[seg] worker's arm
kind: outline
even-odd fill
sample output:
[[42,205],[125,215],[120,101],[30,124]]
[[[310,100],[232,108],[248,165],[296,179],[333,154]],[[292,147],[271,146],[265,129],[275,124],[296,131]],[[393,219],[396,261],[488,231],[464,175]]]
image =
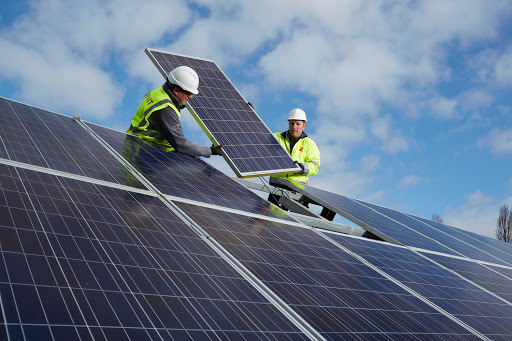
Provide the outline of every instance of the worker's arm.
[[150,122],[154,127],[170,144],[176,151],[195,156],[199,156],[210,157],[212,154],[211,148],[198,145],[188,140],[184,135],[179,118],[175,111],[169,107],[164,107],[166,108],[153,112],[149,118]]

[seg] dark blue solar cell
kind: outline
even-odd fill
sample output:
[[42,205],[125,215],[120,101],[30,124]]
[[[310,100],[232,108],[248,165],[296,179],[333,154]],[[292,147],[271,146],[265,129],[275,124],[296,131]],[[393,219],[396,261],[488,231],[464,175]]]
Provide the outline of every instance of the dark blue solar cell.
[[76,122],[72,118],[0,97],[0,135],[2,136],[1,157],[15,161],[97,179],[122,184],[139,185],[132,180],[132,175],[104,148],[87,132]]
[[[512,303],[512,277],[507,277],[506,271],[508,272],[508,276],[512,276],[512,269],[501,268],[482,264],[467,260],[432,254],[424,254],[429,258],[454,271],[468,279],[474,282],[493,293]],[[503,274],[496,269],[502,269]]]
[[[189,227],[167,208],[159,198],[0,164],[0,179],[15,178],[23,184],[17,190],[19,195],[25,197],[25,209],[36,217],[34,225],[18,227],[10,220],[1,235],[10,235],[9,242],[21,247],[4,247],[5,240],[2,236],[0,257],[0,296],[2,300],[2,315],[9,327],[9,333],[14,337],[17,324],[30,333],[40,331],[43,338],[54,328],[77,327],[75,334],[71,328],[60,330],[59,335],[70,334],[73,340],[79,333],[81,339],[126,339],[129,335],[151,340],[160,335],[168,335],[173,328],[187,331],[224,332],[223,328],[259,339],[276,338],[302,338],[299,330],[223,259],[219,256]],[[265,310],[271,323],[250,322],[254,317],[252,312]],[[60,216],[59,227],[54,229],[47,215]],[[211,267],[222,269],[222,275],[213,275]],[[64,203],[75,209],[71,210],[59,210]],[[14,190],[2,188],[0,193],[5,194]],[[3,206],[10,215],[14,207]],[[162,320],[174,315],[174,322]],[[39,239],[39,247],[32,246]],[[78,225],[82,231],[76,235]],[[71,228],[67,223],[78,224]],[[86,333],[81,328],[87,324]],[[159,302],[152,302],[158,296]]]
[[[146,52],[162,74],[166,75],[177,66],[184,65],[192,67],[198,74],[200,80],[199,94],[194,96],[188,103],[192,108],[192,114],[202,123],[217,142],[223,145],[223,156],[229,160],[228,162],[236,174],[240,177],[267,175],[280,170],[288,172],[297,171],[293,160],[272,135],[272,133],[213,61],[209,61],[147,49]],[[261,149],[267,145],[279,147],[266,150],[265,158],[255,156],[256,150],[251,150],[250,145],[254,145]]]
[[84,340],[84,338],[80,338],[80,335],[76,327],[72,326],[71,327],[59,326],[55,326],[50,329],[55,340],[61,340],[72,341],[77,340],[75,341],[80,341]]
[[53,341],[54,339],[52,335],[48,326],[36,326],[24,325],[23,329],[25,340],[34,340],[49,341]]
[[464,279],[430,261],[429,257],[436,260],[439,258],[428,253],[425,257],[406,248],[394,246],[383,243],[371,242],[360,239],[343,237],[339,235],[329,234],[330,238],[358,254],[416,292],[485,335],[492,339],[512,335],[512,305],[501,300]]
[[168,152],[156,144],[152,144],[120,132],[95,125],[89,124],[92,129],[113,148],[122,155],[154,185],[164,194],[230,208],[256,214],[293,221],[295,220],[289,216],[249,190],[199,158],[193,157],[177,152]]
[[[177,203],[182,209],[246,267],[288,304],[327,339],[340,339],[346,337],[359,337],[364,338],[374,332],[375,337],[391,337],[402,334],[410,336],[440,334],[451,336],[469,334],[464,329],[360,262],[310,229],[302,228],[211,209],[194,207],[188,204]],[[373,311],[384,311],[388,315],[393,314],[394,324],[400,324],[400,328],[393,328],[371,315]],[[443,323],[425,323],[432,316],[438,317]],[[400,321],[408,321],[406,326],[401,326]]]

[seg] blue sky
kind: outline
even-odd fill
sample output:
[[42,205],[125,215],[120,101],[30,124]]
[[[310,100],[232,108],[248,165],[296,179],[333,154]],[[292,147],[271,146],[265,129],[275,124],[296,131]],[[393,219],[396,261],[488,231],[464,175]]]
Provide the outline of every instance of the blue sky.
[[[296,107],[304,108],[308,116],[307,132],[317,143],[321,152],[322,166],[319,174],[311,178],[310,185],[429,218],[436,212],[449,224],[493,237],[500,205],[512,205],[512,40],[512,2],[499,0],[357,1],[244,1],[236,0],[214,1],[70,1],[49,0],[3,3],[0,19],[0,95],[12,99],[68,115],[78,113],[86,120],[124,131],[146,91],[162,84],[164,80],[142,50],[147,47],[214,60],[256,110],[272,131],[285,131],[287,112]],[[183,114],[186,134],[193,141],[206,145],[208,140],[188,114]],[[210,162],[228,174],[232,174],[221,158],[211,158]]]

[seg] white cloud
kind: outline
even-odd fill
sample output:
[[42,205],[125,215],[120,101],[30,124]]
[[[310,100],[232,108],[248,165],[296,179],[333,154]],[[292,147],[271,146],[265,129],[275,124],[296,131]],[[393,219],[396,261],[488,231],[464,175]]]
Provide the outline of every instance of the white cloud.
[[0,75],[8,79],[14,80],[20,84],[20,98],[29,103],[56,111],[70,114],[74,113],[87,114],[91,117],[100,117],[110,115],[121,101],[123,94],[122,88],[113,80],[109,74],[87,63],[67,61],[60,63],[47,59],[36,51],[0,39],[0,50],[11,51],[0,59]]
[[[112,0],[102,1],[73,2],[58,0],[32,1],[28,12],[15,20],[13,25],[0,32],[0,50],[10,52],[3,55],[0,65],[0,74],[18,86],[21,99],[35,105],[66,113],[78,112],[87,117],[105,117],[111,115],[123,100],[124,90],[120,84],[126,80],[117,80],[113,78],[114,73],[106,72],[111,64],[120,67],[133,59],[132,54],[140,53],[145,44],[156,41],[173,32],[186,23],[190,14],[186,5],[178,1],[149,1],[145,2]],[[172,11],[179,11],[180,15],[171,16]]]
[[423,178],[416,175],[408,175],[400,179],[400,180],[397,185],[398,188],[403,188],[411,186],[417,185],[425,181]]
[[509,86],[512,82],[512,49],[507,50],[502,56],[500,56],[496,63],[495,68],[495,76],[498,83],[503,84]]
[[466,197],[466,202],[457,207],[447,207],[443,215],[443,218],[446,224],[450,225],[490,237],[494,237],[494,233],[501,203],[494,198],[483,194],[479,189]]
[[507,50],[497,49],[487,49],[481,52],[471,59],[470,67],[477,72],[480,79],[485,82],[489,82],[493,84],[497,84],[499,86],[509,87],[512,81],[512,48],[505,49]]
[[457,100],[440,97],[429,100],[428,105],[434,117],[445,119],[451,119],[457,116],[457,109],[456,111],[457,104]]
[[[285,91],[301,91],[301,99],[315,109],[307,112],[315,120],[315,125],[308,125],[308,133],[318,144],[322,154],[322,170],[316,178],[327,185],[334,180],[352,193],[359,193],[374,180],[370,174],[379,166],[379,159],[368,156],[353,164],[346,161],[356,147],[378,144],[385,153],[407,152],[414,141],[404,131],[396,117],[382,114],[396,108],[415,114],[422,112],[440,83],[451,79],[453,70],[449,68],[447,54],[451,47],[463,48],[473,42],[493,39],[510,4],[506,1],[493,1],[492,7],[484,0],[447,1],[441,0],[417,1],[325,1],[321,6],[306,0],[276,1],[199,0],[189,7],[187,2],[172,0],[144,1],[122,0],[74,2],[59,0],[31,1],[31,11],[0,33],[1,48],[14,52],[0,61],[0,75],[16,84],[22,97],[32,104],[60,111],[102,116],[115,112],[123,98],[124,86],[159,86],[162,79],[141,49],[151,47],[215,60],[223,68],[234,68],[246,77],[244,89],[250,89],[250,101],[262,103],[270,96],[278,97]],[[457,101],[465,100],[454,94],[452,98],[441,98],[426,109],[435,107],[437,117],[456,118]],[[510,65],[508,57],[495,58],[489,67],[496,78],[506,82]],[[466,106],[486,104],[486,97],[468,96]],[[119,79],[114,78],[118,69],[122,71]],[[189,131],[192,136],[195,131],[192,124]]]
[[367,155],[363,157],[360,161],[360,169],[364,170],[365,173],[369,173],[374,171],[377,170],[380,163],[380,157],[377,155],[373,154],[371,155]]
[[[141,49],[148,42],[157,41],[167,34],[171,34],[177,29],[187,23],[190,13],[186,5],[178,1],[156,0],[143,2],[132,0],[118,0],[70,2],[63,0],[51,0],[47,1],[31,1],[31,11],[20,18],[7,32],[21,45],[34,46],[41,53],[47,55],[53,55],[57,58],[59,53],[65,53],[64,57],[68,58],[71,53],[73,57],[101,63],[111,53],[118,53],[121,58],[123,52]],[[173,17],[172,13],[180,13]]]
[[[370,194],[364,193],[364,189],[373,183],[375,179],[374,172],[379,169],[380,163],[380,156],[371,154],[365,156],[360,159],[358,164],[352,164],[344,160],[344,158],[337,158],[336,160],[328,159],[326,163],[324,159],[325,150],[321,150],[321,165],[319,173],[317,175],[310,177],[310,185],[316,187],[332,192],[359,198],[364,194],[374,197],[382,197],[383,193],[376,193]],[[327,152],[334,152],[332,149]]]
[[374,136],[382,142],[382,150],[388,153],[392,154],[403,151],[407,151],[409,147],[409,143],[407,139],[402,136],[402,134],[398,128],[393,128],[391,125],[391,117],[388,115],[380,118],[374,118],[371,123],[371,131]]
[[359,199],[372,203],[374,203],[382,201],[386,196],[386,195],[385,191],[381,190],[379,190],[369,194]]
[[490,105],[494,102],[494,98],[491,94],[484,90],[478,89],[472,89],[465,91],[458,96],[459,104],[462,110],[466,112],[474,112],[482,109],[486,109],[490,107]]
[[488,136],[481,138],[478,142],[479,146],[488,147],[492,153],[499,155],[505,155],[512,154],[512,128],[503,130],[496,128],[489,132]]
[[[302,23],[301,29],[284,38],[274,49],[261,59],[260,65],[265,76],[278,88],[291,87],[300,89],[321,99],[320,110],[327,114],[334,108],[346,115],[359,113],[372,114],[377,110],[382,102],[395,103],[400,96],[413,102],[424,91],[414,91],[451,76],[443,64],[443,44],[450,43],[457,39],[471,40],[494,37],[496,25],[489,24],[504,3],[490,9],[483,1],[458,2],[426,1],[413,4],[407,3],[382,4],[373,2],[345,3],[332,4],[327,14],[319,15],[317,9],[311,12],[309,21]],[[452,20],[464,14],[466,20]],[[373,25],[361,25],[371,21]],[[328,20],[339,15],[337,20]],[[480,27],[485,22],[485,30]],[[302,14],[298,8],[297,15]]]
[[310,177],[310,186],[324,189],[330,192],[337,193],[353,197],[361,197],[362,190],[372,183],[374,181],[374,177],[368,174],[361,174],[358,170],[352,171],[344,165],[340,165],[335,168],[321,168],[322,176],[317,175]]

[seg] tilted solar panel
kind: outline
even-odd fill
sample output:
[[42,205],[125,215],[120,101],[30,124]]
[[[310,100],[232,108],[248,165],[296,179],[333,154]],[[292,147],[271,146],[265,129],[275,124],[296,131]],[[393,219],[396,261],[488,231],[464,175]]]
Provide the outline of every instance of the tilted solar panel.
[[[506,278],[511,279],[512,281],[512,268],[501,267],[493,265],[486,265],[486,267],[500,274]],[[512,302],[512,295],[510,292],[510,286],[506,288],[502,288],[502,290],[490,290],[492,291],[507,299],[510,302]],[[500,279],[498,279],[494,281],[500,281]]]
[[[321,339],[313,327],[326,339],[354,338],[362,340],[379,339],[469,340],[478,339],[510,339],[512,315],[508,282],[512,276],[512,268],[423,253],[427,258],[405,248],[327,233],[322,234],[299,225],[290,218],[199,159],[176,153],[164,153],[156,147],[111,129],[74,122],[71,118],[4,99],[0,107],[0,340],[259,340],[292,340]],[[405,238],[419,243],[432,242],[434,235],[420,234],[352,199],[340,200],[347,212],[391,231],[404,228]],[[435,242],[431,247],[448,254],[461,253]],[[147,179],[135,178],[129,171],[135,168]],[[471,236],[482,244],[490,245],[494,243]],[[191,223],[205,230],[209,235],[202,235]],[[507,254],[508,249],[498,244],[495,248]],[[463,279],[442,266],[467,278]]]
[[232,340],[307,339],[301,332],[189,227],[167,208],[158,197],[108,187],[0,164],[0,296],[2,323],[0,338],[6,340],[189,340],[226,339]]
[[367,230],[387,241],[397,241],[403,244],[455,255],[461,255],[456,251],[447,247],[436,240],[432,239],[413,230],[383,215],[355,200],[338,194],[309,186],[303,189],[290,184],[290,187],[312,200],[352,221]]
[[398,211],[387,208],[309,186],[304,188],[300,188],[290,183],[288,186],[317,203],[355,223],[385,240],[390,242],[397,241],[401,244],[454,255],[506,265],[512,265],[512,257],[508,254],[478,241],[472,242],[471,238],[461,233],[455,232],[451,233],[448,227],[441,227],[433,222],[429,224],[426,219],[421,220]]
[[300,169],[295,165],[294,161],[279,143],[265,124],[220,69],[213,61],[184,56],[151,49],[145,49],[147,54],[164,77],[174,68],[181,65],[190,66],[196,71],[200,79],[199,88],[199,94],[194,96],[186,105],[189,110],[213,143],[222,145],[223,156],[238,177],[265,176],[265,175],[296,172]]
[[[410,338],[429,339],[473,339],[471,333],[430,306],[393,283],[354,258],[310,229],[296,227],[221,211],[178,203],[181,208],[217,240],[246,267],[290,305],[328,340],[385,338],[390,339]],[[366,246],[371,249],[373,244]]]
[[408,215],[433,227],[445,231],[450,234],[455,236],[459,239],[464,240],[478,248],[487,252],[510,263],[509,258],[512,254],[512,245],[508,243],[489,237],[477,234],[473,232],[444,224],[443,224],[427,219],[409,214]]
[[75,122],[72,118],[0,97],[0,156],[5,159],[74,174],[100,180],[142,188],[131,174],[105,149],[88,133]]
[[[424,254],[429,258],[435,261],[453,271],[476,283],[484,288],[510,302],[512,302],[512,270],[508,268],[508,276],[497,271],[498,267],[486,265],[469,260],[432,254]],[[504,268],[499,268],[503,271]]]
[[512,256],[495,248],[491,247],[486,244],[472,238],[461,232],[451,228],[443,224],[429,220],[423,219],[381,206],[357,200],[359,202],[414,230],[426,236],[435,240],[469,258],[500,264],[512,266]]
[[490,293],[476,286],[470,282],[440,267],[428,260],[432,256],[427,253],[426,258],[405,248],[383,243],[371,242],[359,239],[330,234],[331,238],[361,256],[416,292],[473,328],[490,339],[507,339],[512,337],[512,304],[501,300]]

